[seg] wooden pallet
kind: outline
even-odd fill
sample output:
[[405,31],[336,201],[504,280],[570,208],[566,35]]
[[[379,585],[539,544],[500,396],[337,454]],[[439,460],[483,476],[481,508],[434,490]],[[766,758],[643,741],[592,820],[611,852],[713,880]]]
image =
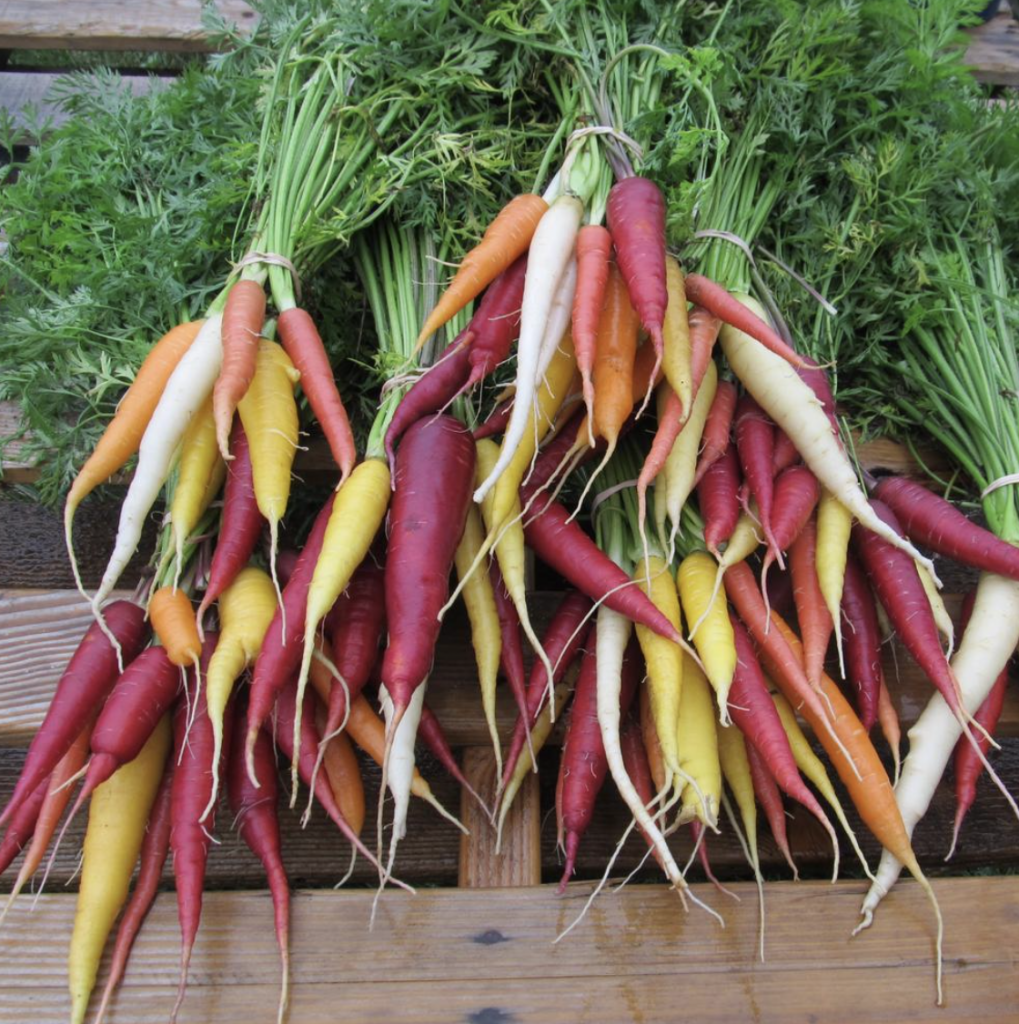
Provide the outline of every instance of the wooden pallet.
[[[700,911],[683,915],[676,896],[651,883],[599,898],[585,923],[557,947],[550,941],[577,913],[629,820],[618,797],[606,791],[581,853],[577,881],[558,899],[549,884],[560,870],[549,819],[557,753],[543,752],[541,776],[529,778],[507,825],[502,856],[495,855],[492,828],[427,757],[421,765],[441,802],[458,810],[472,832],[466,840],[426,808],[414,807],[398,863],[401,878],[440,890],[384,894],[375,930],[367,930],[374,873],[357,866],[349,893],[329,891],[348,864],[334,828],[316,815],[306,830],[284,812],[284,854],[297,895],[293,917],[294,975],[291,1021],[462,1021],[479,1024],[533,1021],[754,1021],[1015,1020],[1019,984],[1012,939],[1019,912],[1019,882],[1012,878],[940,877],[935,884],[946,918],[946,1009],[933,1008],[933,927],[929,908],[913,883],[905,882],[891,895],[872,930],[850,943],[863,883],[768,882],[766,959],[757,960],[757,892],[744,881],[733,885],[739,904],[699,883],[696,894],[726,914],[725,931]],[[14,500],[0,484],[0,803],[7,798],[62,667],[89,620],[64,558],[58,516]],[[277,965],[261,869],[232,832],[222,827],[208,867],[208,894],[183,1021],[273,1021]],[[38,0],[0,5],[0,47],[58,47],[119,50],[204,50],[197,0],[138,3]],[[70,829],[47,894],[31,916],[25,899],[0,933],[0,1024],[66,1020],[66,947],[75,897],[58,891],[74,877],[83,824]],[[465,622],[453,614],[444,627],[429,696],[477,789],[488,793],[493,775]],[[1000,796],[985,781],[950,868],[942,864],[954,798],[945,786],[914,838],[919,857],[929,873],[1013,866],[1019,857],[1019,831]],[[165,1021],[177,981],[178,934],[173,894],[161,894],[135,951],[126,981],[109,1021]],[[969,57],[983,81],[1019,85],[1019,26],[1006,14],[974,32]],[[92,500],[82,511],[78,530],[85,582],[94,587],[112,542],[111,505]],[[803,874],[820,879],[830,870],[831,854],[824,833],[806,814],[792,812],[789,837]],[[915,720],[930,692],[902,650],[888,653],[887,671],[902,670],[896,697],[905,726]],[[43,105],[53,73],[0,71],[0,102],[13,110],[30,101]],[[1002,721],[1003,744],[996,767],[1013,790],[1019,787],[1019,702],[1013,690]],[[729,837],[711,838],[711,860],[723,879],[748,877],[741,851]],[[908,467],[908,452],[880,444],[862,452],[868,466]],[[321,450],[312,449],[299,467],[303,477],[325,483],[334,472]],[[9,449],[3,470],[8,483],[33,480],[35,468]],[[638,868],[645,852],[640,840],[631,838],[616,861],[619,874]],[[789,877],[774,843],[763,842],[762,858],[769,877]],[[242,0],[220,0],[219,6],[242,26],[254,21]],[[15,410],[0,405],[0,438],[15,431]],[[514,719],[510,700],[500,694],[499,723],[504,735]],[[534,595],[538,622],[550,615],[556,595]],[[364,764],[369,806],[379,790],[378,771]],[[860,829],[861,841],[872,864],[880,851]],[[972,580],[950,577],[947,588],[957,594]],[[136,562],[123,581],[132,587],[142,567]],[[653,882],[656,873],[645,866],[636,881]],[[149,75],[133,77],[134,88],[149,88]],[[690,843],[680,838],[676,855],[690,856]],[[365,840],[374,846],[374,824],[367,823]],[[853,872],[852,853],[843,849],[843,863]]]

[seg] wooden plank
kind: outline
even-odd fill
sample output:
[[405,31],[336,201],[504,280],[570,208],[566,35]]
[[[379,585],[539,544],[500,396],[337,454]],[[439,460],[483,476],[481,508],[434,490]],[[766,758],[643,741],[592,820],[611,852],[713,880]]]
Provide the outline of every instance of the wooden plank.
[[[461,819],[471,832],[469,836],[461,836],[460,849],[459,884],[460,888],[495,888],[539,885],[542,879],[541,819],[539,776],[532,774],[527,777],[508,815],[504,827],[501,846],[497,851],[495,830],[474,799],[464,791],[461,800]],[[484,799],[493,802],[497,779],[496,761],[492,748],[470,747],[463,754],[463,772],[472,786]]]
[[[0,49],[153,50],[207,52],[211,49],[202,23],[202,0],[139,0],[130,4],[118,0],[6,0],[0,7]],[[224,17],[243,31],[250,32],[257,22],[257,13],[243,0],[214,0],[216,7]]]
[[1000,12],[988,22],[969,31],[970,42],[965,55],[966,63],[970,65],[974,75],[979,81],[991,84],[1010,86],[1019,86],[1019,23],[1012,13],[1007,3],[1003,3]]
[[[661,886],[635,886],[597,901],[585,922],[560,944],[550,942],[575,916],[589,893],[589,884],[574,886],[560,899],[548,888],[420,891],[414,898],[393,891],[382,898],[373,930],[368,929],[372,893],[301,892],[293,901],[291,1019],[306,1024],[343,1020],[401,1022],[461,1021],[473,1024],[544,1022],[649,1022],[810,1021],[820,1024],[867,1021],[1014,1022],[1019,990],[1014,938],[1019,918],[1019,878],[959,878],[936,885],[945,920],[945,1008],[934,1007],[933,922],[929,905],[915,884],[903,883],[891,894],[870,931],[849,940],[865,885],[810,883],[768,885],[766,961],[757,960],[757,898],[750,884],[735,887],[742,902],[726,904],[724,929],[702,911],[681,912],[677,896]],[[273,940],[269,900],[265,893],[207,893],[181,1022],[243,1024],[270,1019],[277,996],[278,954]],[[0,934],[0,1021],[53,1024],[67,1020],[66,945],[75,907],[72,896],[45,896],[32,916],[20,906]],[[177,984],[179,930],[172,896],[160,895],[138,940],[109,1024],[165,1021]],[[717,905],[715,893],[699,885],[697,896]]]
[[[76,591],[0,591],[0,746],[27,745],[41,720],[60,673],[91,620],[86,603]],[[477,694],[476,670],[465,616],[458,608],[445,619],[437,648],[434,671],[429,685],[428,702],[440,719],[452,745],[482,747],[490,741]],[[932,688],[905,650],[897,643],[886,648],[885,665],[903,724],[910,726],[926,705]],[[999,729],[1002,736],[1019,736],[1019,694],[1013,687],[1008,694]],[[543,629],[560,598],[559,594],[532,594],[532,615],[539,631]],[[517,713],[507,689],[500,688],[496,715],[501,735],[508,735]],[[957,614],[958,598],[949,601],[952,612]]]

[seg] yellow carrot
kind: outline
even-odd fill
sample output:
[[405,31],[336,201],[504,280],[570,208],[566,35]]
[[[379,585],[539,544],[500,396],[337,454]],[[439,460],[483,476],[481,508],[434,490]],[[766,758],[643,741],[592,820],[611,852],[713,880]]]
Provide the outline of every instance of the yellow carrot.
[[841,625],[841,601],[847,556],[852,524],[852,514],[827,488],[822,488],[817,515],[817,534],[815,559],[819,585],[826,605],[833,622],[841,670],[844,676],[844,664]]
[[212,794],[200,820],[204,819],[215,806],[218,797],[219,769],[222,746],[224,713],[236,680],[256,659],[276,610],[276,592],[268,575],[260,568],[249,566],[243,569],[219,598],[220,636],[208,666],[206,677],[206,703],[214,737]]
[[663,358],[663,374],[680,402],[684,420],[690,415],[692,400],[692,377],[690,332],[687,314],[687,302],[682,272],[678,263],[672,256],[666,256],[666,282],[668,301],[663,324],[664,353]]
[[137,757],[120,768],[92,794],[84,847],[82,871],[68,964],[72,1024],[81,1024],[84,1020],[107,937],[127,897],[130,880],[139,855],[149,816],[163,773],[171,742],[170,716],[164,716]]
[[680,768],[692,781],[685,784],[682,791],[682,804],[679,818],[680,824],[696,819],[704,825],[717,831],[717,820],[721,797],[721,774],[714,708],[707,679],[694,660],[684,653],[683,685],[680,704],[677,734]]

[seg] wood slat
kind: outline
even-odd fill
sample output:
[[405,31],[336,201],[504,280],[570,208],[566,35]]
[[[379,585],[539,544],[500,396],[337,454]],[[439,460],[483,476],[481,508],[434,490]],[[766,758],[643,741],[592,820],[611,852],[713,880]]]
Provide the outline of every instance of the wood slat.
[[[1019,999],[1019,970],[1014,953],[1014,934],[1019,921],[1019,878],[958,878],[935,885],[945,918],[945,1008],[934,1007],[933,922],[930,907],[915,883],[903,883],[892,893],[870,931],[850,941],[864,884],[785,883],[768,885],[766,961],[757,961],[757,900],[752,885],[735,886],[742,902],[725,904],[725,929],[700,910],[684,915],[675,894],[660,886],[635,886],[597,901],[585,922],[557,946],[550,942],[576,915],[590,891],[587,884],[573,886],[559,899],[549,888],[388,893],[381,899],[374,930],[368,931],[371,893],[300,893],[293,905],[291,1020],[312,1024],[334,1020],[487,1024],[623,1021],[778,1022],[937,1021],[1013,1022]],[[277,996],[278,956],[272,933],[270,903],[265,893],[208,893],[180,1022],[248,1023],[272,1019]],[[73,897],[45,896],[33,915],[18,907],[0,934],[0,1021],[53,1024],[67,1020],[66,943],[74,912]],[[179,931],[173,897],[160,895],[138,940],[109,1024],[165,1022],[177,983]],[[717,906],[717,893],[697,886],[696,895]]]
[[[38,727],[63,668],[91,620],[87,605],[76,591],[11,591],[0,592],[0,746],[25,746]],[[460,747],[483,747],[489,744],[488,730],[481,711],[474,657],[465,616],[458,608],[445,619],[440,635],[427,700],[440,719],[452,745]],[[886,651],[885,665],[903,724],[910,725],[925,707],[932,688],[898,642]],[[1007,697],[999,729],[1002,736],[1019,736],[1019,695],[1013,687]],[[558,594],[540,593],[532,596],[532,616],[540,632],[560,599]],[[501,736],[509,735],[517,712],[505,687],[499,691],[497,718]],[[957,613],[958,599],[950,601],[953,612]]]
[[[0,49],[56,49],[186,51],[206,52],[210,49],[202,23],[202,0],[139,0],[129,3],[118,0],[8,0],[0,5]],[[216,8],[243,31],[251,31],[257,22],[257,14],[244,0],[214,0]]]
[[966,53],[966,61],[971,67],[976,78],[984,83],[1009,86],[1019,86],[1019,24],[1006,3],[1002,3],[1002,11],[986,23],[969,31],[970,41]]

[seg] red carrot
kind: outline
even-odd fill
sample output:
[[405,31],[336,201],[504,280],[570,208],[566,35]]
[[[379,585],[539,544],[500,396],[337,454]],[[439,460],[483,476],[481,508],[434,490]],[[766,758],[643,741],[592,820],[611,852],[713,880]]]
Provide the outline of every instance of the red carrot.
[[807,467],[800,465],[787,468],[775,482],[771,526],[771,535],[775,548],[769,547],[763,560],[762,580],[766,579],[769,567],[776,559],[783,568],[782,553],[789,549],[810,518],[820,498],[820,486],[815,476]]
[[881,631],[876,607],[870,585],[860,564],[850,551],[846,565],[841,607],[846,676],[855,696],[855,701],[863,727],[869,732],[877,719],[881,681]]
[[[200,921],[206,865],[215,822],[215,806],[205,815],[212,794],[214,736],[206,704],[204,688],[198,685],[193,670],[185,678],[190,700],[179,702],[174,717],[174,755],[176,766],[171,785],[171,831],[170,842],[173,852],[173,867],[177,893],[178,914],[182,939],[179,988],[170,1023],[174,1022],[185,995],[190,958]],[[218,634],[209,633],[203,645],[200,672],[205,679],[209,662],[218,640]],[[233,717],[226,715],[223,752],[229,751]]]
[[772,473],[773,477],[777,477],[786,469],[796,464],[801,460],[798,450],[785,432],[776,426],[773,453]]
[[[621,731],[620,741],[623,760],[628,776],[645,807],[650,807],[656,796],[654,785],[641,731],[639,717],[630,712]],[[659,851],[642,826],[639,826],[652,854],[664,870],[663,860]]]
[[278,609],[268,629],[252,672],[247,719],[246,750],[252,751],[261,725],[269,716],[278,695],[300,663],[308,593],[333,506],[334,495],[330,495],[316,518],[296,566],[282,593],[282,610]]
[[576,590],[568,590],[559,605],[541,639],[541,643],[554,670],[552,683],[550,687],[544,663],[538,658],[533,663],[526,687],[528,720],[526,727],[523,719],[518,717],[507,756],[504,762],[503,785],[509,784],[526,740],[527,732],[535,726],[549,691],[554,690],[570,667],[580,650],[588,630],[583,629],[582,625],[592,606],[590,598]]
[[735,441],[743,476],[748,486],[749,492],[757,502],[758,516],[770,551],[778,549],[773,535],[771,521],[774,490],[774,481],[772,470],[774,447],[774,424],[750,394],[746,393],[738,401],[735,412]]
[[247,564],[260,536],[265,521],[258,508],[254,493],[252,467],[248,441],[239,417],[236,417],[229,447],[234,459],[227,465],[227,476],[224,488],[223,507],[215,549],[210,566],[207,586],[197,612],[197,622],[201,623],[208,608],[213,604]]
[[126,906],[116,935],[109,974],[97,1014],[96,1024],[101,1024],[112,995],[123,977],[134,941],[155,899],[170,844],[172,782],[175,759],[170,758],[150,813],[147,829],[140,852],[138,877],[129,901]]
[[[961,738],[956,745],[954,760],[956,807],[951,846],[946,861],[954,852],[962,824],[976,797],[976,788],[983,766],[972,746],[965,738]],[[1008,683],[1008,666],[1007,663],[974,716],[975,721],[985,730],[988,736],[992,737],[1002,712]],[[961,628],[965,629],[971,615],[975,598],[975,590],[967,594],[962,607]],[[987,736],[977,735],[977,741],[985,757],[990,747],[990,741]]]
[[513,404],[513,396],[498,404],[486,420],[474,428],[472,435],[475,440],[481,440],[504,432],[512,414]]
[[650,336],[656,356],[655,373],[661,363],[664,349],[663,326],[668,297],[666,281],[665,202],[659,187],[647,178],[632,176],[617,182],[609,192],[606,209],[607,224],[616,248],[616,260],[626,284],[630,299],[642,325]]
[[245,395],[255,374],[256,354],[265,316],[266,296],[264,287],[254,280],[242,279],[235,283],[228,294],[221,324],[222,366],[213,390],[213,409],[218,447],[224,459],[231,459],[228,445],[234,414],[238,404]]
[[721,320],[700,306],[693,306],[688,315],[688,324],[690,333],[691,353],[691,371],[692,391],[694,398],[706,373],[721,326]]
[[822,368],[809,356],[801,356],[802,366],[797,367],[797,374],[812,390],[816,398],[820,401],[836,435],[839,436],[839,427],[836,415],[836,407],[827,372]]
[[[103,703],[119,677],[117,650],[96,622],[87,631],[60,679],[46,715],[30,746],[17,784],[0,818],[0,824],[6,822],[18,807],[50,773],[71,746],[96,707]],[[111,603],[103,611],[106,625],[116,638],[125,663],[130,662],[142,647],[145,630],[143,609],[129,601],[120,600]]]
[[346,479],[354,467],[357,456],[355,443],[346,412],[339,394],[328,358],[314,322],[307,312],[299,308],[293,308],[280,313],[277,322],[277,330],[284,349],[301,375],[300,383],[326,437],[333,457],[341,471],[341,482]]
[[746,750],[755,794],[764,811],[776,843],[793,872],[794,879],[798,877],[798,871],[792,857],[788,842],[785,820],[785,815],[780,792],[766,765],[754,746],[748,743]]
[[[227,795],[235,825],[248,848],[257,856],[264,868],[273,903],[275,930],[282,963],[282,979],[278,1019],[283,1020],[288,1000],[290,889],[282,858],[280,832],[277,812],[278,790],[275,752],[270,738],[263,730],[257,738],[254,753],[255,774],[258,785],[254,785],[248,776],[243,749],[237,743],[227,762]],[[238,708],[236,728],[242,730],[246,719],[242,709]]]
[[418,736],[451,777],[473,797],[484,810],[487,816],[491,817],[491,811],[467,779],[459,765],[437,717],[427,704],[424,703],[418,727]]
[[27,798],[23,800],[11,816],[10,823],[0,843],[0,873],[6,870],[28,842],[32,839],[41,808],[48,792],[49,780],[48,776],[41,781]]
[[723,455],[711,465],[702,477],[697,487],[698,504],[704,523],[704,541],[709,551],[719,559],[718,546],[731,537],[739,518],[740,508],[738,495],[740,480],[739,464],[735,446],[731,441]]
[[916,482],[901,477],[884,477],[878,483],[874,493],[894,514],[910,539],[958,562],[1019,581],[1019,549],[969,520],[950,503]]
[[796,606],[799,629],[804,645],[804,665],[808,680],[815,689],[820,688],[820,679],[833,628],[833,623],[821,591],[816,568],[816,547],[817,531],[816,520],[811,516],[790,548],[790,572],[793,584],[793,595]]
[[[575,522],[569,522],[570,514],[557,502],[549,501],[542,511],[525,524],[525,537],[536,556],[565,578],[570,584],[597,601],[666,638],[680,643],[683,639],[668,620],[622,569],[605,556]],[[525,503],[533,496],[528,484],[521,490]]]
[[719,284],[697,274],[688,274],[685,279],[687,297],[691,302],[704,307],[723,321],[755,339],[771,351],[785,359],[795,367],[800,368],[806,365],[805,361],[784,341],[778,333]]
[[582,376],[584,399],[589,424],[594,422],[594,393],[592,379],[599,321],[604,300],[612,246],[612,236],[606,228],[592,224],[581,228],[576,242],[577,283],[572,316],[572,333],[577,366]]
[[462,332],[449,344],[436,361],[410,388],[399,403],[385,435],[385,449],[391,472],[393,471],[396,444],[408,428],[415,422],[425,416],[441,411],[462,390],[466,388],[471,367],[470,356],[475,336],[469,328]]
[[724,454],[730,442],[730,431],[738,397],[735,385],[728,381],[720,380],[709,411],[702,437],[701,454],[694,481],[695,487],[713,463]]
[[527,265],[527,254],[524,253],[489,285],[469,324],[469,329],[475,337],[467,356],[472,369],[463,390],[468,390],[484,379],[507,359],[511,346],[519,334],[520,316]]
[[526,714],[527,702],[524,657],[519,615],[506,587],[496,559],[492,558],[489,564],[489,571],[500,628],[500,634],[502,643],[500,653],[500,665],[520,714]]

